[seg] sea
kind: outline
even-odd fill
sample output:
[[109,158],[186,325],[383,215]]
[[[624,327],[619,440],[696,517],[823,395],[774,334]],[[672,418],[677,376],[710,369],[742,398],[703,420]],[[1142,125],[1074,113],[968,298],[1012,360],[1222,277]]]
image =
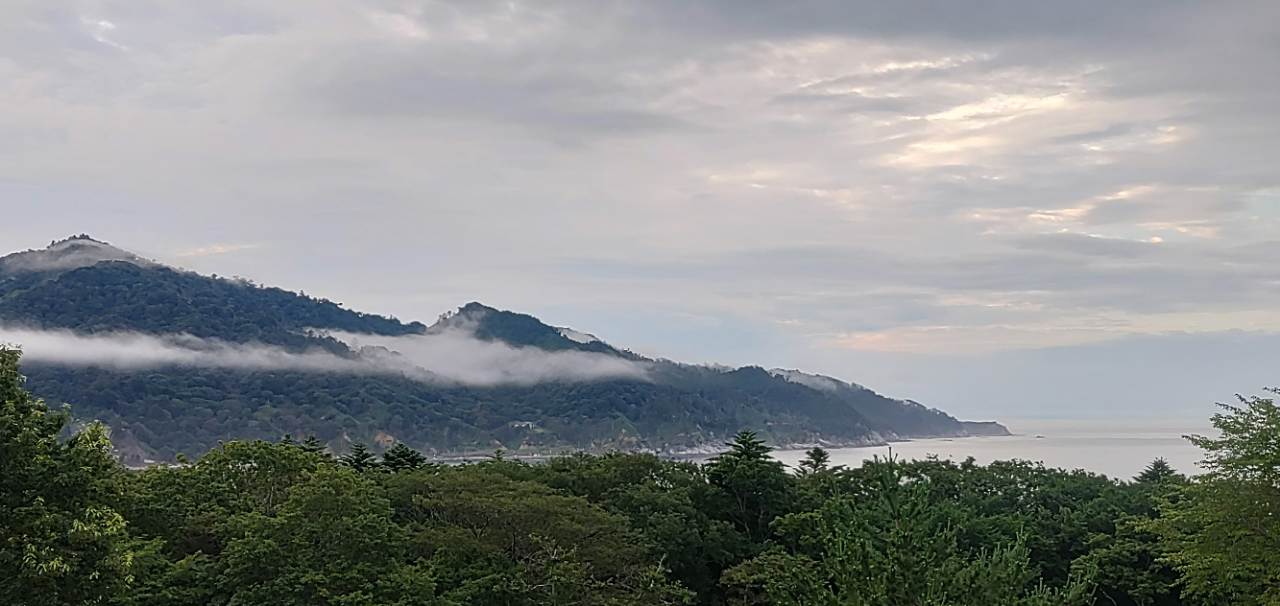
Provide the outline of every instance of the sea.
[[[1163,458],[1180,473],[1192,475],[1204,472],[1197,464],[1203,457],[1203,452],[1183,437],[1190,434],[1218,436],[1208,420],[1148,419],[1069,420],[1015,419],[1000,422],[1015,435],[983,437],[922,439],[893,443],[887,446],[829,449],[831,464],[855,467],[872,458],[890,456],[906,459],[923,459],[931,456],[959,463],[972,456],[979,464],[1015,459],[1042,463],[1048,467],[1072,470],[1080,469],[1124,480],[1132,479],[1156,458]],[[804,450],[778,450],[772,455],[792,468],[804,458]]]

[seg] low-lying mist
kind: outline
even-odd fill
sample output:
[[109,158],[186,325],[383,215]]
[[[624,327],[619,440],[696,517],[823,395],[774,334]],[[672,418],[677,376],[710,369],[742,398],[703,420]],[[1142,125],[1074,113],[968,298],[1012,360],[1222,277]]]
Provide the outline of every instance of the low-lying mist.
[[561,381],[578,382],[619,378],[646,379],[647,365],[599,353],[572,351],[554,352],[475,339],[467,330],[448,330],[434,334],[396,337],[341,333],[328,334],[355,349],[354,357],[342,357],[321,349],[299,353],[260,343],[240,344],[185,335],[160,336],[131,332],[84,334],[66,330],[45,330],[0,326],[0,342],[21,347],[26,362],[72,366],[92,366],[124,371],[175,366],[260,371],[330,372],[369,375],[401,375],[421,382],[483,386]]
[[333,337],[360,351],[363,357],[373,359],[386,350],[396,353],[391,356],[402,359],[447,379],[470,385],[523,384],[556,381],[584,382],[605,378],[631,378],[642,379],[647,376],[647,365],[605,354],[577,351],[548,351],[533,347],[513,347],[503,342],[478,340],[466,329],[453,329],[432,334],[391,337],[342,333],[328,333]]

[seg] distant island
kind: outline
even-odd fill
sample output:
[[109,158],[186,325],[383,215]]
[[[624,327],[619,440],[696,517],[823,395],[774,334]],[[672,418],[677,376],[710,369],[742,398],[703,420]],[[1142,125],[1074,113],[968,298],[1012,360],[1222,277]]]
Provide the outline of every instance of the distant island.
[[[56,405],[68,404],[75,419],[106,423],[120,458],[131,465],[201,455],[227,440],[314,436],[336,453],[346,452],[358,442],[380,453],[399,443],[437,458],[506,450],[521,455],[622,450],[670,455],[717,452],[738,430],[749,429],[777,448],[865,446],[912,438],[1008,435],[1007,429],[995,422],[965,422],[918,403],[886,397],[859,385],[795,370],[715,367],[646,358],[573,329],[550,326],[531,316],[470,303],[430,325],[353,311],[333,302],[233,278],[200,275],[162,265],[84,235],[0,258],[0,323],[9,333],[61,344],[47,353],[32,344],[25,369],[30,391]],[[114,343],[129,355],[108,353]]]

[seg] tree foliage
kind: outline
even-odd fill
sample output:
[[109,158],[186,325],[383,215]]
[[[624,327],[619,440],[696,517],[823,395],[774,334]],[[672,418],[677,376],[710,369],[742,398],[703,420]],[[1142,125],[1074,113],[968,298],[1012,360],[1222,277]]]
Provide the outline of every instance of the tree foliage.
[[933,500],[928,479],[903,475],[893,459],[864,464],[870,475],[865,492],[831,499],[816,511],[794,514],[778,521],[780,527],[802,529],[801,548],[791,552],[775,548],[726,573],[726,583],[760,591],[771,603],[780,605],[917,606],[1053,605],[1090,604],[1091,585],[1074,579],[1061,588],[1044,588],[1022,537],[974,550],[962,547],[959,530],[974,514],[950,502]]
[[0,581],[0,604],[41,605],[99,604],[130,582],[131,553],[127,550],[126,522],[112,505],[121,496],[121,472],[110,455],[110,443],[102,426],[93,424],[64,442],[57,440],[68,420],[66,412],[54,412],[23,389],[18,350],[0,347]]
[[1239,406],[1223,405],[1224,412],[1215,415],[1212,420],[1221,437],[1190,436],[1191,441],[1205,450],[1206,457],[1202,464],[1207,472],[1164,503],[1163,518],[1147,527],[1162,535],[1168,560],[1181,574],[1186,594],[1215,603],[1274,606],[1280,603],[1280,409],[1271,398],[1241,398]]
[[110,459],[111,443],[98,425],[59,440],[68,420],[25,392],[13,349],[0,349],[0,603],[43,605],[185,606],[190,605],[462,606],[534,605],[623,606],[762,604],[832,606],[1071,606],[1097,603],[1124,606],[1276,605],[1277,601],[1277,467],[1280,463],[1280,414],[1271,399],[1251,398],[1213,418],[1221,437],[1193,439],[1207,451],[1207,474],[1187,479],[1159,458],[1131,482],[1012,460],[994,463],[878,460],[853,468],[830,465],[830,453],[814,448],[794,474],[777,462],[761,438],[747,430],[735,435],[725,452],[701,464],[636,453],[574,454],[532,464],[505,455],[458,466],[430,464],[422,453],[399,443],[379,458],[355,444],[341,459],[328,455],[319,440],[229,441],[182,465],[125,470]]
[[383,454],[381,464],[383,468],[393,472],[414,470],[425,466],[429,460],[421,453],[408,447],[402,443],[397,443]]
[[712,496],[721,519],[729,522],[750,540],[761,543],[768,535],[770,523],[776,518],[788,513],[794,497],[794,479],[786,473],[782,464],[769,456],[771,449],[751,430],[741,430],[728,444],[730,450],[715,457],[709,462],[706,471],[708,481],[714,489]]

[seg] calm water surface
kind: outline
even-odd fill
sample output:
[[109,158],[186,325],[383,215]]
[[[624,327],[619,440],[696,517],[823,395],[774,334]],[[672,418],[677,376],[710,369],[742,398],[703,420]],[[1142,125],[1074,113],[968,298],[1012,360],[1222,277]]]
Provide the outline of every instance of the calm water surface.
[[[891,448],[895,456],[911,459],[922,459],[930,455],[959,462],[972,455],[980,465],[997,460],[1020,459],[1043,463],[1047,466],[1069,469],[1082,469],[1126,480],[1140,473],[1156,457],[1163,457],[1179,472],[1189,475],[1202,472],[1196,464],[1202,457],[1201,451],[1181,437],[1186,434],[1217,435],[1207,420],[1011,420],[1002,422],[1015,436],[948,439],[929,439],[895,443],[888,447],[829,449],[833,465],[857,466],[874,456],[885,457]],[[804,457],[803,451],[775,451],[775,458],[793,467]]]

